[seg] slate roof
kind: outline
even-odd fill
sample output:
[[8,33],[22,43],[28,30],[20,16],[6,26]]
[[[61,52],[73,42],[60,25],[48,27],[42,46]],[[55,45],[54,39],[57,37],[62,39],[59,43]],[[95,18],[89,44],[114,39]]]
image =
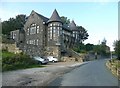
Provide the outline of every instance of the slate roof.
[[35,12],[38,16],[42,18],[44,22],[46,22],[50,19],[42,15],[37,13],[38,12]]
[[73,19],[69,25],[70,29],[72,30],[76,30],[77,28],[75,23]]
[[70,25],[66,24],[63,24],[63,29],[68,30],[66,31],[71,31],[69,27],[68,26]]
[[60,17],[56,9],[55,9],[52,15],[48,21],[49,22],[47,23],[52,22],[58,21],[56,22],[62,22]]

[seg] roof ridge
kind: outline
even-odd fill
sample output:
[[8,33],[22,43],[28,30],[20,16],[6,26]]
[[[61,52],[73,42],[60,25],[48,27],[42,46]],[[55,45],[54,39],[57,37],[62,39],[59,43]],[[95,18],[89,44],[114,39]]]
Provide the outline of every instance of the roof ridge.
[[46,22],[50,19],[38,13],[33,10],[31,11],[35,13],[39,16]]

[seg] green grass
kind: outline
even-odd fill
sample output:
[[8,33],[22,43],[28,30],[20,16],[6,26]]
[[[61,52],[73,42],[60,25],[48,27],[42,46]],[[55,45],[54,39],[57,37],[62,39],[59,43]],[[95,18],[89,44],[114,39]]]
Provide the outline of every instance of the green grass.
[[3,58],[6,57],[4,58],[9,57],[15,56],[15,54],[10,52],[4,51],[3,50],[2,55]]
[[[5,69],[3,67],[2,72],[5,72],[5,71],[22,70],[22,69],[28,69],[28,68],[42,68],[42,67],[46,67],[42,65],[29,65],[29,66],[25,66],[25,65],[7,65],[5,68]],[[3,69],[4,69],[4,70]]]
[[29,55],[23,54],[15,54],[10,52],[4,51],[2,53],[2,59],[0,63],[2,62],[2,66],[1,64],[2,68],[2,71],[8,71],[20,69],[32,68],[39,67],[46,67],[39,64],[37,63],[39,62],[37,62],[33,59],[28,56]]

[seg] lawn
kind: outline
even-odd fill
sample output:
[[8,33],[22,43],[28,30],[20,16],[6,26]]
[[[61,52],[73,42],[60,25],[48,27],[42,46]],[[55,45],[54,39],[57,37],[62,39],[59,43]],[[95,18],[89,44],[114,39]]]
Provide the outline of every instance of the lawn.
[[37,62],[33,59],[29,57],[29,56],[25,54],[20,54],[22,53],[18,54],[15,54],[10,52],[4,51],[2,53],[2,61],[1,59],[2,63],[2,71],[7,71],[21,69],[31,68],[40,67],[46,67],[39,64],[37,63],[39,62]]

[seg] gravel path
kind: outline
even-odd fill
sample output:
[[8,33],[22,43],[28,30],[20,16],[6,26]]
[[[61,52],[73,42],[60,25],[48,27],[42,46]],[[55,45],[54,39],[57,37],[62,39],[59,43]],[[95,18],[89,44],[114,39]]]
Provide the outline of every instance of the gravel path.
[[75,67],[88,63],[86,62],[82,63],[70,62],[59,62],[57,63],[49,63],[48,65],[44,65],[47,67],[39,68],[33,68],[21,70],[12,71],[4,72],[2,74],[2,86],[42,86],[46,85],[50,82],[52,81],[57,77],[75,68]]

